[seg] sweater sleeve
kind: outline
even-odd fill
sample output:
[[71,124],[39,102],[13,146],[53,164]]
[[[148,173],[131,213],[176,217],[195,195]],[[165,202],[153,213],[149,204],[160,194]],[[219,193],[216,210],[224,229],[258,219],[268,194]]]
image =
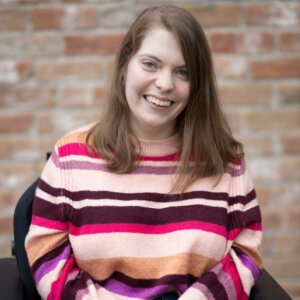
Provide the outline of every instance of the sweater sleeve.
[[[71,180],[68,176],[68,170],[64,170],[63,164],[59,161],[58,148],[56,147],[46,165],[41,175],[33,205],[33,213],[30,228],[25,241],[25,246],[32,273],[39,293],[43,299],[51,300],[58,299],[116,299],[115,295],[112,294],[102,287],[85,272],[77,267],[73,253],[71,244],[69,238],[69,218],[70,210],[69,201],[65,187],[65,180]],[[64,179],[61,174],[65,173]]]
[[262,268],[262,262],[258,247],[261,243],[262,235],[261,214],[253,185],[248,173],[245,168],[245,164],[241,163],[240,165],[233,168],[229,167],[229,173],[231,173],[232,179],[231,190],[229,191],[228,212],[227,237],[227,246],[223,258],[219,263],[199,277],[180,297],[181,300],[211,300],[215,299],[238,300],[248,299],[252,287],[260,275]]

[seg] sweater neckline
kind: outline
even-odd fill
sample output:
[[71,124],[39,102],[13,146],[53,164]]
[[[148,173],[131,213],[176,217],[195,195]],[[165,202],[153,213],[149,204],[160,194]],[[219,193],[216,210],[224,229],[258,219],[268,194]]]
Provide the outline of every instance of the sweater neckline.
[[[176,153],[180,150],[180,140],[179,135],[177,132],[176,134],[168,138],[164,139],[154,140],[142,139],[138,138],[138,140],[140,144],[140,156],[150,157],[154,157],[165,156],[170,155]],[[138,146],[135,138],[133,138],[133,141],[137,148],[138,150]]]

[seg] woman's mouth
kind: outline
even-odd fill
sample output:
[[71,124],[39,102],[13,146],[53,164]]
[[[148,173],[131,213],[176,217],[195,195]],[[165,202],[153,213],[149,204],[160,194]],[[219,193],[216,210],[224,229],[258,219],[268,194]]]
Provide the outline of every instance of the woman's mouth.
[[145,95],[144,97],[147,102],[154,104],[160,107],[167,107],[174,103],[173,101],[166,99],[159,99],[153,96]]

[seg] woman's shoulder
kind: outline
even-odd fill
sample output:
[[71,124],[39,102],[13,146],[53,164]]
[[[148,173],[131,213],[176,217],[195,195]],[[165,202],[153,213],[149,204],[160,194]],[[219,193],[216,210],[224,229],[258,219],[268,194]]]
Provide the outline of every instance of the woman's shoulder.
[[90,123],[92,124],[89,124],[73,130],[69,132],[63,136],[57,141],[56,145],[58,148],[69,144],[85,144],[86,138],[90,129],[94,126],[95,123]]
[[63,136],[56,142],[55,147],[55,152],[58,157],[65,157],[71,155],[78,155],[89,156],[89,152],[87,151],[86,144],[86,139],[90,129],[94,126],[95,122],[71,131]]

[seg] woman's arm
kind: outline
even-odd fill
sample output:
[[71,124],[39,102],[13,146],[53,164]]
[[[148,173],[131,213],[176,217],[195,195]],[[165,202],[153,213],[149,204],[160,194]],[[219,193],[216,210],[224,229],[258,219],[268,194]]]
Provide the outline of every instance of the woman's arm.
[[37,289],[43,299],[122,299],[104,289],[85,272],[77,267],[69,237],[70,206],[65,187],[64,181],[70,179],[62,177],[63,169],[59,159],[57,147],[48,161],[41,175],[33,205],[33,212],[31,224],[25,243],[26,250],[34,279],[36,283]]
[[261,242],[262,236],[261,215],[253,185],[243,163],[241,163],[240,168],[234,169],[231,192],[234,196],[230,197],[228,210],[227,247],[224,258],[215,266],[210,270],[205,273],[183,293],[179,299],[186,300],[190,299],[195,300],[214,299],[218,300],[225,299],[232,300],[236,299],[239,300],[248,299],[251,288],[260,275],[262,267],[262,262],[258,247]]

